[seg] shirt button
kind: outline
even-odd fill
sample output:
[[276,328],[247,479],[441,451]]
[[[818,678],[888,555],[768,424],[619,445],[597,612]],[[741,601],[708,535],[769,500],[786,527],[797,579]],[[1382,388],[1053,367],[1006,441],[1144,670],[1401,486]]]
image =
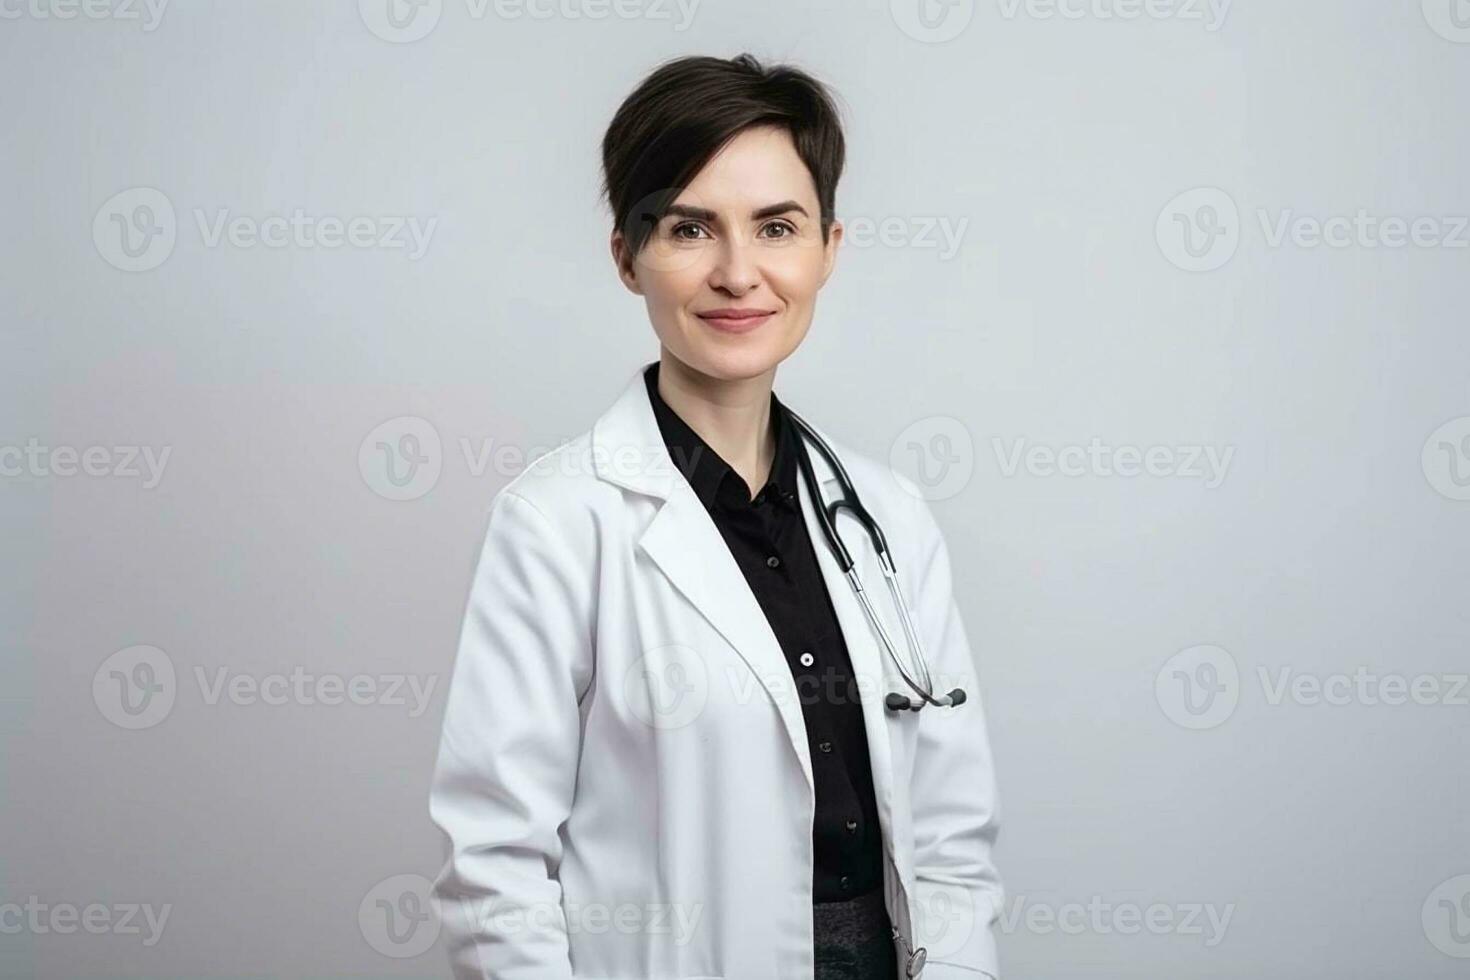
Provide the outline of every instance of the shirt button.
[[824,753],[830,753],[833,747],[831,741],[827,740],[823,740],[818,743],[818,750]]
[[845,829],[850,833],[855,833],[858,827],[858,821],[854,819],[848,819],[845,824]]
[[847,891],[850,890],[851,884],[850,877],[845,875],[840,878],[840,886],[843,891]]
[[766,565],[770,568],[777,568],[780,564],[780,558],[774,555],[768,557],[766,560]]
[[815,658],[811,652],[807,651],[802,653],[799,659],[803,667],[810,667],[814,664]]

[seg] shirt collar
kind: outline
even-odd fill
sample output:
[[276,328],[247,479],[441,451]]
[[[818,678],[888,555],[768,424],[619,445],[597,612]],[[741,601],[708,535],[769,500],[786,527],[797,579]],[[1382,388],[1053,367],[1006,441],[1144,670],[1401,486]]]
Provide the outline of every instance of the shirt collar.
[[[663,399],[657,389],[659,362],[654,362],[643,372],[651,405],[671,457],[707,509],[712,511],[717,503],[727,509],[739,509],[752,506],[748,485]],[[796,432],[783,405],[772,390],[770,412],[776,435],[776,451],[767,484],[757,493],[773,496],[778,505],[794,511],[798,507],[797,488]]]

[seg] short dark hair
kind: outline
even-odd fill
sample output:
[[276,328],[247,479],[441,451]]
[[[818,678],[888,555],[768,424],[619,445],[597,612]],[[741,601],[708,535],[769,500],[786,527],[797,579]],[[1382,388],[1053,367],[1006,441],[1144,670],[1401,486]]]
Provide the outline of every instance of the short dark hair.
[[680,57],[657,66],[620,105],[602,140],[603,192],[613,212],[614,227],[621,228],[633,254],[639,253],[672,202],[702,168],[729,140],[750,127],[773,124],[787,129],[814,182],[820,207],[820,227],[824,243],[835,216],[835,191],[844,163],[845,146],[838,109],[830,92],[809,74],[791,65],[764,66],[748,53],[727,59],[705,56]]

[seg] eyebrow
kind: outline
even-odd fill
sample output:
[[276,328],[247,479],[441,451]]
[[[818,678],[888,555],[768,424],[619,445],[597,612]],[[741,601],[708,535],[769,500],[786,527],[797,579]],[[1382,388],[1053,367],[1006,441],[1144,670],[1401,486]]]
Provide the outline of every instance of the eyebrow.
[[[795,200],[787,200],[759,208],[751,213],[751,220],[759,220],[794,211],[808,217],[808,212]],[[708,209],[686,205],[672,204],[667,209],[665,214],[712,222],[717,219],[716,212]]]

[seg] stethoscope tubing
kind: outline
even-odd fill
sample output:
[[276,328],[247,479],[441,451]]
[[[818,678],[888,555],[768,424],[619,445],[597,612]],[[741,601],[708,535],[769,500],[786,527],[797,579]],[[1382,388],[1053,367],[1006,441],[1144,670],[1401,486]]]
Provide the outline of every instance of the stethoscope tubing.
[[[825,538],[869,621],[901,678],[920,700],[914,701],[901,695],[889,694],[884,705],[893,711],[908,708],[917,711],[926,704],[938,706],[957,706],[966,699],[960,688],[940,697],[934,694],[932,677],[891,557],[885,535],[877,522],[862,504],[846,470],[830,445],[797,413],[787,408],[787,412],[803,439],[798,439],[798,465]],[[896,646],[866,591],[857,570],[855,561],[836,528],[837,515],[843,509],[850,511],[869,535],[900,620],[919,680],[915,680],[898,655]],[[820,493],[805,444],[808,440],[816,447],[838,480],[841,497],[827,504]]]

